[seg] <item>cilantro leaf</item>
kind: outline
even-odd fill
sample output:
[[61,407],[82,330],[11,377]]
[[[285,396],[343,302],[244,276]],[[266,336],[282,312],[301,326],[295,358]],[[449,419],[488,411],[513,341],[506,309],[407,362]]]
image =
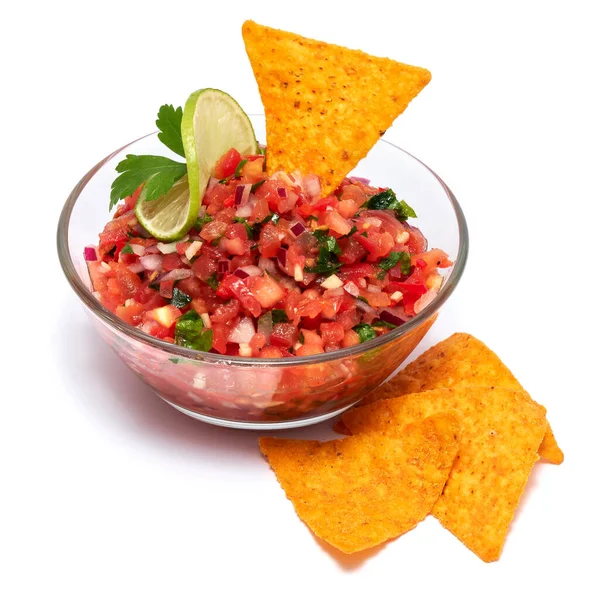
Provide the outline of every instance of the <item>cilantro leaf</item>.
[[185,164],[177,162],[165,157],[144,155],[127,155],[125,159],[118,163],[116,170],[120,175],[112,182],[109,209],[110,211],[118,201],[133,194],[139,186],[146,183],[145,190],[146,200],[154,200],[169,191],[175,182],[186,174],[188,168]]
[[317,260],[314,267],[304,267],[304,271],[310,273],[329,274],[337,272],[341,267],[343,263],[331,259],[331,253],[327,244],[321,246]]
[[348,238],[352,236],[353,234],[357,232],[358,229],[357,228],[355,224],[348,233],[349,234],[342,235],[340,239],[344,238]]
[[255,183],[251,186],[251,193],[253,193],[262,185],[266,182],[266,180],[262,180]]
[[174,286],[173,291],[173,295],[171,300],[171,304],[180,309],[185,307],[191,302],[192,298],[188,295],[183,292],[178,288]]
[[273,309],[271,312],[273,323],[287,323],[289,320],[286,311],[282,309]]
[[342,253],[341,249],[335,237],[331,236],[330,235],[327,239],[327,246],[330,252],[338,256]]
[[211,217],[207,215],[204,216],[196,219],[196,221],[194,225],[194,227],[199,233],[202,228],[205,225],[213,221],[212,217]]
[[130,244],[128,243],[121,249],[120,254],[133,254],[134,252]]
[[375,331],[372,326],[365,323],[356,325],[352,328],[359,336],[361,344],[362,343],[369,340],[374,339],[377,335]]
[[212,289],[216,291],[219,285],[216,273],[212,273],[206,282]]
[[156,124],[160,131],[158,135],[159,140],[172,151],[180,156],[185,157],[182,139],[181,126],[183,111],[181,107],[175,108],[171,105],[165,104],[159,108]]
[[181,346],[192,349],[201,351],[208,352],[212,346],[213,336],[213,331],[209,329],[204,330],[204,325],[202,320],[198,313],[194,310],[190,310],[178,319],[175,329],[175,343]]
[[390,329],[394,329],[398,326],[383,320],[377,320],[371,324],[375,327],[386,327]]
[[391,252],[388,256],[380,261],[378,265],[380,269],[385,271],[389,270],[394,267],[400,262],[401,270],[403,274],[409,274],[411,265],[410,255],[405,252]]
[[233,178],[237,178],[241,177],[241,171],[244,166],[248,161],[249,160],[245,159],[239,162],[236,168],[234,173]]
[[395,210],[398,220],[403,221],[407,220],[409,217],[416,218],[417,216],[415,211],[403,200],[398,200],[395,193],[390,188],[372,196],[367,203],[368,208],[372,210]]

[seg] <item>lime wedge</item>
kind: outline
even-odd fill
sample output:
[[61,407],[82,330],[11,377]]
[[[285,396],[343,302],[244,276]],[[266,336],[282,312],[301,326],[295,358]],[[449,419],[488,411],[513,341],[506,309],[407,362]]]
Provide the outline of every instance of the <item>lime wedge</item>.
[[182,136],[188,171],[190,191],[190,203],[199,207],[207,186],[211,172],[217,162],[229,149],[236,148],[242,155],[258,153],[257,141],[249,118],[234,99],[223,91],[210,88],[205,88],[192,93],[185,104],[181,127]]
[[135,212],[139,222],[152,236],[161,241],[173,241],[182,237],[191,227],[197,218],[199,206],[198,199],[194,202],[191,197],[187,174],[177,181],[167,193],[154,200],[146,201],[144,187],[136,203]]

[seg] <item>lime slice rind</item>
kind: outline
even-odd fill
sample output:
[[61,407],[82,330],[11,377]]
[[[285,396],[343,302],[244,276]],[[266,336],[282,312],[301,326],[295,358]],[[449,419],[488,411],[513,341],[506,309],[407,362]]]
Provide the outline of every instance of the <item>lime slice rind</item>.
[[190,185],[190,196],[192,200],[197,200],[199,205],[207,186],[211,172],[218,160],[231,148],[236,148],[241,155],[258,153],[258,146],[253,128],[249,118],[237,102],[229,95],[223,91],[211,88],[204,88],[191,94],[185,104],[181,128]]
[[167,193],[154,200],[147,201],[143,189],[136,203],[135,212],[139,222],[152,236],[161,241],[169,242],[181,238],[192,226],[197,218],[198,206],[193,206],[191,202],[188,176],[185,175],[175,183]]

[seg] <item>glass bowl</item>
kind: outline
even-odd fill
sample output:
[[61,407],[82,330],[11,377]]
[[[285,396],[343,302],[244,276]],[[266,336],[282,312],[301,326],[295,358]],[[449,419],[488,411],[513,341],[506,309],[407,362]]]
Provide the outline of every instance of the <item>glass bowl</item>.
[[[58,253],[63,271],[100,335],[126,364],[164,400],[187,415],[211,423],[229,427],[253,429],[281,429],[313,424],[341,413],[385,381],[409,355],[432,325],[439,310],[453,292],[463,272],[468,252],[468,232],[463,212],[451,191],[433,171],[412,155],[384,140],[380,140],[352,174],[370,179],[374,185],[390,187],[418,213],[417,225],[429,242],[429,246],[444,249],[455,263],[444,272],[444,283],[435,299],[413,319],[386,334],[359,345],[320,355],[274,359],[256,359],[221,355],[190,350],[152,337],[122,321],[109,311],[94,297],[83,252],[86,245],[94,243],[110,216],[107,211],[111,183],[115,177],[115,166],[127,154],[163,154],[168,153],[155,134],[150,134],[123,147],[103,159],[85,175],[70,194],[62,211],[58,226]],[[257,137],[261,141],[265,140],[264,117],[251,116]]]

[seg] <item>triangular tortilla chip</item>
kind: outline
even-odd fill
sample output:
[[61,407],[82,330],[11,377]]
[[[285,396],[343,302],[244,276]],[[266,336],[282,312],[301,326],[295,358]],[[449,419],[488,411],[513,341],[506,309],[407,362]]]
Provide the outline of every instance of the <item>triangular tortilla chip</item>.
[[431,513],[470,549],[486,562],[498,559],[516,509],[532,468],[538,457],[537,451],[546,430],[545,409],[530,399],[527,393],[504,388],[472,387],[458,387],[451,389],[439,389],[387,399],[351,410],[343,416],[344,422],[350,431],[359,436],[377,433],[393,436],[406,424],[439,412],[454,409],[462,415],[458,454],[443,492]]
[[246,21],[242,28],[243,37],[265,110],[267,137],[267,170],[270,175],[279,170],[289,172],[300,170],[303,175],[314,173],[320,177],[323,197],[333,193],[345,177],[369,151],[385,131],[430,80],[431,76],[427,70],[407,65],[385,58],[374,57],[362,52],[302,37],[298,35]]
[[259,439],[261,451],[267,458],[288,498],[293,504],[298,515],[316,535],[345,553],[351,553],[375,546],[389,539],[394,538],[413,528],[429,513],[441,494],[457,452],[460,427],[458,413],[447,411],[407,425],[395,436],[361,435],[325,442],[269,438]]
[[[407,366],[389,381],[364,398],[358,405],[363,406],[379,400],[432,389],[465,386],[496,386],[523,391],[524,389],[508,368],[502,362],[497,355],[478,339],[467,333],[456,333],[429,349]],[[564,456],[555,439],[549,424],[547,431],[538,453],[542,458],[554,464],[563,463]],[[340,433],[347,433],[341,421],[333,428]]]

